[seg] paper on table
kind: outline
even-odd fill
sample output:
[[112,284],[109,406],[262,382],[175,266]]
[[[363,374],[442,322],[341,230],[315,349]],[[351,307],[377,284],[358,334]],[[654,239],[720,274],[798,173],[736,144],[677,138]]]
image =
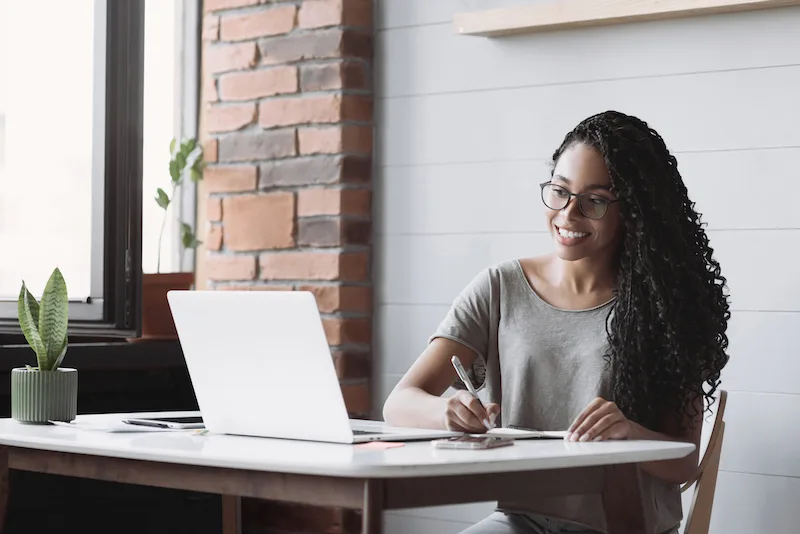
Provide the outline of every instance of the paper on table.
[[382,450],[404,446],[404,443],[400,442],[389,442],[375,441],[373,442],[369,442],[356,445],[356,448],[362,449],[377,450]]
[[168,432],[181,431],[181,429],[174,429],[144,426],[140,425],[130,425],[117,420],[110,420],[108,421],[89,422],[81,421],[66,422],[58,421],[49,421],[54,425],[84,430],[111,433],[130,433],[153,432]]
[[487,434],[513,438],[516,439],[564,439],[568,432],[566,431],[551,431],[529,430],[524,430],[512,428],[495,428],[488,431]]

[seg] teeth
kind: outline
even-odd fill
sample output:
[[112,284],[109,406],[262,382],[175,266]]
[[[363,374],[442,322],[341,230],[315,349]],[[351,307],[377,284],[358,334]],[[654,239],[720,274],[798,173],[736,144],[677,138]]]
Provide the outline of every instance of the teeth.
[[557,228],[559,233],[562,237],[571,238],[575,238],[584,237],[588,235],[588,233],[568,231],[561,228]]

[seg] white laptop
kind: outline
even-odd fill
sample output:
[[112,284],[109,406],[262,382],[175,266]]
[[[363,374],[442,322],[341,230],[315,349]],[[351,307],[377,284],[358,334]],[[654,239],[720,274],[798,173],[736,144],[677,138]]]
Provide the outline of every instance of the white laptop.
[[380,421],[351,420],[348,415],[314,295],[308,291],[169,291],[168,299],[200,411],[207,430],[217,433],[342,443],[424,440],[461,435],[451,431],[392,427]]

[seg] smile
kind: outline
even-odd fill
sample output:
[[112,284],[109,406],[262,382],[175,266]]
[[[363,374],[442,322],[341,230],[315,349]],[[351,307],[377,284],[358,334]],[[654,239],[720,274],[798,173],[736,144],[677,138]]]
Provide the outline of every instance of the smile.
[[584,232],[577,232],[563,229],[557,226],[556,225],[556,229],[560,237],[571,240],[580,239],[586,237],[591,234]]

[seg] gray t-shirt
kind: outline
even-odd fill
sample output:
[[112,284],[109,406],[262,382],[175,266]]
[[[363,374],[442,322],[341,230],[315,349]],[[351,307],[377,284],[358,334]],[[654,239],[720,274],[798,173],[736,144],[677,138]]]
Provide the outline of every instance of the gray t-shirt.
[[[603,356],[608,348],[606,322],[613,310],[613,300],[591,309],[567,310],[557,308],[542,300],[529,283],[518,260],[510,260],[493,266],[479,273],[456,298],[447,314],[431,338],[442,337],[462,343],[477,353],[479,357],[469,371],[475,384],[484,389],[489,401],[500,404],[501,412],[496,422],[498,426],[514,426],[543,430],[566,430],[583,409],[597,396],[611,400],[611,373]],[[575,522],[601,532],[607,531],[600,495],[573,496],[544,499],[527,499],[521,494],[515,502],[499,502],[498,508],[505,511],[530,512]],[[657,529],[651,534],[667,532],[677,527],[682,519],[682,512],[679,487],[642,472],[643,502],[652,504],[648,511]]]

